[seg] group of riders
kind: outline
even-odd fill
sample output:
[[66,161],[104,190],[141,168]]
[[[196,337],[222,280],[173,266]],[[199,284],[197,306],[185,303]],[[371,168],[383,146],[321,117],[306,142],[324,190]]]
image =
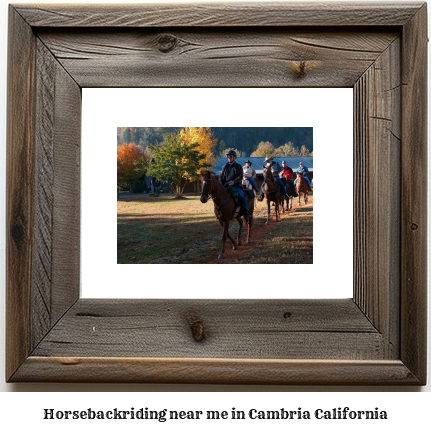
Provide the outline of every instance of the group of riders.
[[[256,172],[252,166],[252,162],[248,159],[243,166],[236,162],[237,154],[233,149],[226,153],[228,161],[223,167],[220,176],[220,180],[222,184],[228,184],[235,187],[238,193],[240,204],[243,208],[244,216],[247,221],[251,218],[248,208],[246,199],[242,187],[243,177],[247,179],[257,194],[258,188],[256,182]],[[284,160],[280,169],[280,164],[274,161],[274,157],[268,156],[264,160],[270,168],[274,177],[281,189],[286,200],[291,199],[286,188],[287,185],[293,197],[297,196],[295,187],[297,179],[293,180],[293,171]],[[301,161],[296,173],[302,173],[304,178],[307,182],[311,191],[312,185],[308,177],[308,170]],[[264,197],[263,189],[264,183],[263,183],[260,190],[258,201],[262,201]]]

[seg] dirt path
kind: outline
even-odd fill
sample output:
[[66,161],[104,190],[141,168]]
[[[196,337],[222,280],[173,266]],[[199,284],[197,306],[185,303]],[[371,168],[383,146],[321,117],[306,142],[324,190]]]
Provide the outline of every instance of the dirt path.
[[[251,238],[252,243],[248,244],[246,242],[246,229],[244,225],[242,235],[241,234],[242,243],[236,251],[232,250],[232,243],[227,239],[225,248],[224,259],[218,259],[217,256],[205,262],[207,264],[235,264],[246,258],[246,257],[250,250],[259,246],[259,241],[275,227],[275,212],[271,206],[270,224],[268,226],[264,223],[256,223],[256,219],[264,219],[266,222],[267,212],[267,208],[265,200],[262,202],[258,202],[254,212],[255,220],[255,224],[252,229]],[[294,198],[292,209],[280,215],[281,220],[289,216],[299,208],[304,207],[302,203],[298,206],[298,198]],[[309,195],[308,203],[305,206],[313,206],[313,196]],[[221,232],[220,234],[220,250],[221,248]],[[236,220],[230,223],[236,224]]]

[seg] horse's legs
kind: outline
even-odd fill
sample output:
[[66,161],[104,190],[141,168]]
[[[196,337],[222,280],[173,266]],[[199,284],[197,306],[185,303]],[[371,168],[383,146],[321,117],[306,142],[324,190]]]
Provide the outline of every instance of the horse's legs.
[[218,259],[222,259],[224,258],[225,246],[227,236],[230,236],[228,231],[229,227],[229,221],[225,221],[223,224],[222,244],[222,248],[220,253],[218,257]]
[[254,208],[254,201],[249,207],[250,218],[246,224],[247,228],[247,243],[251,243],[251,227],[253,226],[254,220],[253,216]]
[[252,214],[247,224],[247,243],[251,243],[251,229],[253,222],[253,216]]
[[266,199],[267,205],[267,218],[266,225],[269,225],[270,211],[270,202],[268,198]]
[[275,220],[277,222],[279,222],[279,199],[276,199],[275,202],[275,217],[276,215]]
[[[237,242],[238,246],[241,245],[241,238],[240,238],[242,230],[243,222],[242,217],[238,215],[236,219],[238,223],[238,227]],[[232,248],[235,250],[238,248],[235,246]]]
[[[231,241],[234,246],[236,246],[236,243],[234,238],[230,235],[229,230],[227,232],[227,238]],[[223,229],[224,227],[223,222],[220,220],[219,221],[221,225]]]

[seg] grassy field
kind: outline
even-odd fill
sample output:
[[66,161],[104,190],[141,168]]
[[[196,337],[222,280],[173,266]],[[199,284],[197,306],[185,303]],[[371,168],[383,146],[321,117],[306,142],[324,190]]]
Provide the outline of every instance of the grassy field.
[[[313,206],[308,206],[299,208],[294,211],[289,213],[281,222],[276,224],[271,230],[268,235],[264,235],[260,242],[258,247],[251,249],[247,256],[247,263],[256,264],[309,264],[313,263]],[[266,216],[266,209],[262,212],[258,212],[261,217]]]
[[[206,263],[218,255],[221,245],[221,227],[214,215],[212,201],[202,205],[198,196],[186,196],[186,199],[173,199],[172,195],[161,194],[158,198],[147,195],[134,195],[122,194],[117,204],[117,262],[123,264],[151,263],[156,264],[175,263],[179,264],[188,263]],[[313,243],[312,234],[313,230],[312,205],[298,209],[286,216],[282,222],[265,227],[266,209],[263,203],[259,203],[255,218],[254,233],[266,228],[258,247],[250,247],[246,258],[239,263],[312,263]],[[237,222],[233,221],[230,228],[232,236],[237,235]]]

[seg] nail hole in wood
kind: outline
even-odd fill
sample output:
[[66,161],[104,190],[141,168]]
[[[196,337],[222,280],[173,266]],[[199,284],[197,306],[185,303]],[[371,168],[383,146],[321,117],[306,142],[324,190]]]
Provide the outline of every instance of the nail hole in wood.
[[285,312],[283,315],[284,318],[286,319],[291,317],[292,315],[292,313],[290,312]]

